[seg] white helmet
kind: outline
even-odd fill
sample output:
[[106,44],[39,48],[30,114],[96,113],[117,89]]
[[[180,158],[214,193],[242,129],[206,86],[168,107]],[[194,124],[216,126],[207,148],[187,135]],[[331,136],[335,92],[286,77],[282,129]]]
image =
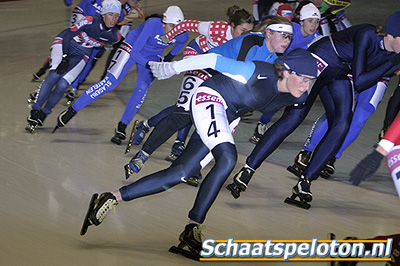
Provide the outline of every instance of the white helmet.
[[167,8],[167,10],[163,13],[163,17],[162,21],[163,23],[167,23],[178,24],[184,20],[184,16],[182,11],[181,10],[178,6],[171,6]]
[[120,14],[121,12],[121,3],[117,0],[104,0],[102,3],[101,14],[103,15],[107,13],[115,13]]

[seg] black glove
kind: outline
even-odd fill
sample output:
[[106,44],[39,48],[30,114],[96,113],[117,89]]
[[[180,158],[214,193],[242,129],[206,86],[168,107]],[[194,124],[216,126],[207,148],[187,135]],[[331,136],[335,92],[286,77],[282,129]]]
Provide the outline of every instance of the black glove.
[[397,65],[400,64],[400,53],[398,54],[397,54],[389,59],[389,60],[393,65]]
[[362,160],[358,163],[356,167],[351,171],[350,176],[351,176],[349,181],[354,185],[357,186],[363,181],[371,177],[378,169],[384,156],[380,153],[375,150],[373,152],[368,155]]
[[58,74],[62,75],[63,74],[67,71],[69,63],[69,55],[67,54],[63,54],[61,62],[58,66],[56,70]]
[[173,60],[174,56],[175,55],[170,54],[172,53],[170,52],[163,58],[163,62],[171,62]]

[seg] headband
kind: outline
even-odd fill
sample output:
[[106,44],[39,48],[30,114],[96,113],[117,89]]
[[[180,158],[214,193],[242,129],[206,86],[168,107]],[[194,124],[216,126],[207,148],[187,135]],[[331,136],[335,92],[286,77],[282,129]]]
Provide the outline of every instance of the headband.
[[293,34],[293,29],[291,25],[283,24],[272,24],[267,27],[267,29],[269,29],[273,31],[281,31],[287,33]]

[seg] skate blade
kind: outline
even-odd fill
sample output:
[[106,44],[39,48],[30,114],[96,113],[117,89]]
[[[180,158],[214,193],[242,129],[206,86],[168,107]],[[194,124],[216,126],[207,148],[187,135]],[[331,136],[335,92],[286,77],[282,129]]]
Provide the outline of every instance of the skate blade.
[[240,197],[240,192],[237,187],[234,183],[227,185],[226,189],[227,188],[230,191],[232,196],[236,199]]
[[287,197],[284,202],[288,204],[296,206],[300,208],[302,208],[308,210],[311,206],[311,205],[305,202],[302,202],[294,199],[292,194],[292,197]]
[[89,226],[92,225],[89,219],[90,214],[94,208],[95,202],[95,201],[98,197],[98,194],[96,193],[94,194],[93,194],[91,199],[90,202],[89,207],[84,220],[80,233],[81,236],[85,235]]
[[135,132],[136,132],[138,128],[139,122],[138,120],[135,120],[134,125],[133,125],[129,140],[127,146],[125,150],[125,154],[129,153],[131,148],[133,145],[133,136]]
[[175,155],[171,153],[171,154],[165,157],[165,160],[171,162],[173,162],[179,157]]
[[117,144],[117,145],[121,145],[121,143],[122,141],[118,138],[114,136],[111,140],[111,142]]
[[59,128],[61,128],[57,125],[56,125],[51,134],[55,133],[55,131]]
[[331,175],[328,174],[324,172],[321,172],[319,175],[320,177],[325,179],[329,179]]
[[288,171],[293,174],[297,177],[301,177],[302,172],[299,172],[296,168],[292,166],[288,166],[287,168],[287,172]]
[[31,133],[33,134],[34,133],[37,126],[33,126],[29,124],[25,127],[25,131],[26,130]]
[[189,178],[186,183],[186,184],[194,187],[198,187],[199,183],[197,179],[196,180],[191,178]]
[[129,164],[128,164],[124,166],[126,180],[127,179],[134,173],[131,173],[131,166],[130,168]]
[[198,253],[186,250],[175,246],[171,246],[169,250],[169,252],[177,254],[179,254],[183,255],[183,256],[193,260],[199,261],[201,257]]
[[249,142],[253,144],[257,145],[259,141],[259,139],[254,139],[253,137],[249,139]]

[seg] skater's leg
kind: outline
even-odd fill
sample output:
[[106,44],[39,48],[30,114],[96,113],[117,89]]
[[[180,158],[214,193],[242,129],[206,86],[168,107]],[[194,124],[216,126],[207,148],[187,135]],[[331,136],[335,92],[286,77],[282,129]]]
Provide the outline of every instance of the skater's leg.
[[352,143],[353,143],[358,136],[364,125],[369,118],[375,111],[378,105],[382,99],[385,91],[387,87],[387,83],[379,82],[377,84],[370,88],[362,92],[357,95],[357,103],[349,130],[338,153],[334,156],[338,159],[342,154],[345,149]]
[[32,105],[32,109],[35,110],[41,110],[42,107],[50,95],[53,88],[57,83],[61,77],[61,75],[57,74],[55,70],[51,70],[48,75],[42,83],[39,88],[36,100],[35,101]]
[[[311,181],[318,178],[320,172],[328,160],[332,158],[337,152],[342,144],[350,126],[353,114],[352,109],[354,92],[353,94],[352,86],[349,80],[336,80],[327,85],[321,92],[320,95],[321,100],[325,108],[328,121],[329,129],[321,141],[316,148],[307,168],[304,172],[303,175],[309,178]],[[336,88],[342,88],[339,90]]]
[[135,62],[132,60],[128,60],[124,66],[118,79],[111,73],[109,71],[104,79],[88,88],[75,102],[72,106],[73,109],[78,112],[79,111],[92,102],[98,99],[98,98],[116,88],[123,79],[128,71],[131,69]]
[[327,115],[323,114],[315,121],[306,140],[306,141],[303,146],[303,150],[310,151],[311,153],[321,140],[325,134],[328,129],[328,125],[327,121],[326,116]]
[[51,113],[55,105],[60,101],[64,94],[66,90],[69,86],[69,83],[63,78],[61,78],[57,83],[57,84],[54,90],[50,94],[46,103],[42,110],[47,115]]
[[161,120],[170,114],[175,110],[176,106],[175,104],[166,108],[165,108],[157,114],[152,117],[151,118],[147,120],[147,124],[149,127],[153,127],[157,125]]
[[191,118],[189,113],[181,113],[173,112],[172,114],[166,117],[159,122],[153,130],[142,147],[142,150],[150,155],[159,147],[164,143],[174,134],[179,130],[190,124],[191,124]]
[[386,110],[385,118],[383,126],[383,129],[386,131],[392,123],[398,114],[400,110],[400,76],[399,78],[398,85],[397,87],[391,96],[388,102]]
[[192,138],[189,142],[186,150],[182,154],[169,168],[144,177],[133,183],[119,189],[124,201],[129,201],[141,197],[165,191],[179,183],[186,182],[186,178],[191,176],[198,172],[201,168],[201,160],[209,153],[209,149],[205,146],[199,138]]
[[142,66],[137,65],[137,79],[135,89],[128,102],[125,109],[120,121],[128,125],[139,110],[143,103],[147,93],[147,91],[154,78],[150,70]]
[[181,142],[185,143],[187,137],[190,131],[192,124],[191,122],[190,124],[186,126],[178,132],[176,140],[180,141]]

